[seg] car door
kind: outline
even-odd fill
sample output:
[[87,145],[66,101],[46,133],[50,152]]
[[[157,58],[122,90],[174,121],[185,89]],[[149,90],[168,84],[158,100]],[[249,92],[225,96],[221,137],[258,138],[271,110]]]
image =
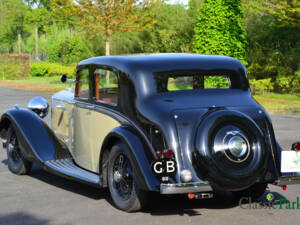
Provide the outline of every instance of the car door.
[[86,68],[83,70],[79,71],[76,92],[74,114],[74,149],[73,156],[76,163],[82,167],[93,172],[99,172],[99,164],[100,152],[103,140],[112,129],[119,126],[121,124],[110,115],[110,109],[117,108],[118,102],[118,77],[116,73],[112,71],[97,68],[91,69]]

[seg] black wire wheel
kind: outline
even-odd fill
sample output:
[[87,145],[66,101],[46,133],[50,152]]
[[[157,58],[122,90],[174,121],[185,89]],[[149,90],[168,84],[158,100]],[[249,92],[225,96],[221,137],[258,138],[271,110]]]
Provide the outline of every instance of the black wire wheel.
[[145,204],[147,196],[147,192],[141,190],[138,186],[136,181],[134,172],[130,158],[127,153],[125,144],[119,143],[112,147],[109,157],[108,170],[107,177],[108,175],[108,185],[111,195],[113,201],[116,206],[120,209],[124,211],[130,212],[134,212],[140,210]]
[[32,163],[27,160],[23,157],[23,155],[19,146],[19,142],[15,131],[13,127],[11,125],[8,129],[6,142],[6,146],[8,161],[8,169],[13,173],[20,175],[27,174],[31,171]]

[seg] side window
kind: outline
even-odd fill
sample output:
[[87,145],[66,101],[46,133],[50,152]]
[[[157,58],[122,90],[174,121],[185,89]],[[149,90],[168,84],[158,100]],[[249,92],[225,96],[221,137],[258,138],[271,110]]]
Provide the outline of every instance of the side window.
[[82,98],[84,99],[88,99],[89,97],[89,71],[88,69],[84,69],[80,71],[79,72],[79,78],[77,86],[77,92],[76,97]]
[[94,73],[95,79],[95,96],[94,94],[95,99],[101,102],[108,103],[115,105],[119,104],[118,103],[118,77],[116,73],[110,70],[104,69],[96,69]]

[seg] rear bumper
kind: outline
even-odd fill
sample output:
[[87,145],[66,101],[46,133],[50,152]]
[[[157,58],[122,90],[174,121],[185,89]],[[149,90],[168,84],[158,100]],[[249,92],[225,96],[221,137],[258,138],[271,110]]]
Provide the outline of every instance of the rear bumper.
[[278,180],[274,182],[275,185],[282,186],[296,184],[300,184],[300,173],[288,173],[281,176]]
[[195,182],[191,183],[185,183],[167,184],[161,184],[160,187],[160,193],[163,194],[180,194],[191,193],[204,192],[208,192],[212,191],[212,190],[211,186],[207,183]]

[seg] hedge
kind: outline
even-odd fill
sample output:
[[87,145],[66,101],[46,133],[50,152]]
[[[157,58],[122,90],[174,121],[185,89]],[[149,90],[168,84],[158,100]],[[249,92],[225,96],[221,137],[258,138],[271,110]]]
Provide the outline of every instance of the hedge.
[[5,55],[0,55],[0,79],[4,80],[7,79],[11,80],[28,78],[27,77],[29,76],[30,68],[30,56],[27,54],[20,54],[22,55],[14,54],[9,54]]
[[74,77],[76,73],[76,67],[74,66],[65,66],[57,63],[41,62],[34,62],[32,63],[31,64],[30,71],[30,75],[33,77],[42,77],[46,76],[47,77],[59,75],[63,74],[67,74],[70,76]]

